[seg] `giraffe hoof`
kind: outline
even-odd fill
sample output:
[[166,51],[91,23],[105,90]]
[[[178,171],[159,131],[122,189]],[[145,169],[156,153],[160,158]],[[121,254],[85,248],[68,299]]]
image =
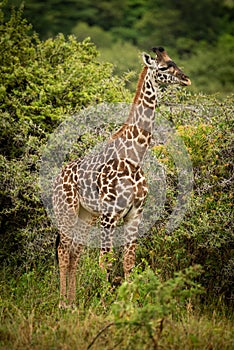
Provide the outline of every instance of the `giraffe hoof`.
[[63,311],[67,311],[73,313],[74,313],[79,309],[74,305],[64,305],[60,306],[59,304],[59,310]]
[[123,278],[120,276],[116,276],[116,278],[115,276],[111,282],[114,287],[117,287],[121,285],[123,281]]
[[61,301],[59,303],[59,308],[60,310],[64,310],[68,308],[68,305],[65,303],[67,302]]
[[76,303],[68,304],[65,302],[61,302],[60,300],[59,304],[59,308],[60,310],[64,310],[71,311],[72,313],[78,310],[77,306],[74,304]]

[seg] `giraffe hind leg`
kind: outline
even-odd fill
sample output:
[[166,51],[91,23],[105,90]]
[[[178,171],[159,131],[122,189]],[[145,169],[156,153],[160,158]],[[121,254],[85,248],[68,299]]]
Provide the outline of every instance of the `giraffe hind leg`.
[[82,249],[82,245],[78,245],[74,250],[74,247],[72,252],[70,252],[70,256],[68,270],[68,304],[71,308],[75,308],[76,285],[76,275],[77,267],[80,256],[81,251]]
[[60,295],[59,308],[66,308],[67,306],[67,277],[69,262],[69,257],[70,253],[68,247],[68,245],[63,243],[61,239],[58,245],[58,259],[59,263],[60,283]]
[[59,308],[64,308],[62,309],[73,307],[75,306],[76,282],[76,272],[77,266],[82,248],[81,244],[74,245],[71,238],[66,237],[62,236],[63,239],[60,240],[58,247],[58,255],[60,274],[60,297]]
[[77,267],[82,249],[83,245],[87,243],[87,235],[90,228],[96,220],[96,217],[90,213],[81,206],[79,208],[78,218],[75,225],[72,229],[70,233],[72,237],[70,244],[69,259],[69,263],[67,269],[67,284],[68,290],[67,296],[68,306],[72,308],[76,307],[75,306],[76,288],[76,275]]

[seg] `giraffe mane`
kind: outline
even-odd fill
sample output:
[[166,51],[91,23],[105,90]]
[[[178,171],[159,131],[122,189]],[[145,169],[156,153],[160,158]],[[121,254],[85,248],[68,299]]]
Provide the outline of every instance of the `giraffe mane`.
[[[140,94],[142,87],[143,82],[148,69],[147,67],[144,67],[139,76],[139,77],[138,81],[135,95],[133,101],[132,105],[135,106],[133,105],[137,104]],[[130,113],[131,115],[131,110]]]
[[133,114],[134,107],[138,102],[141,91],[145,76],[147,72],[148,67],[144,67],[140,74],[139,75],[136,91],[131,107],[128,117],[125,123],[110,137],[109,142],[110,142],[117,138],[121,136],[131,122],[132,112]]

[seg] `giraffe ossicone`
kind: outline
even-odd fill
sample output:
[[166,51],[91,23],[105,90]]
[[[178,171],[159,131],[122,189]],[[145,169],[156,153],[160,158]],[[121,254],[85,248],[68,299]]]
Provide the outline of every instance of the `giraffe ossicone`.
[[185,86],[191,84],[189,79],[170,58],[162,47],[152,49],[156,54],[156,58],[152,58],[147,52],[142,54],[144,67],[140,75],[135,96],[124,124],[120,127],[98,151],[82,158],[71,162],[64,166],[54,181],[53,206],[60,236],[58,247],[58,252],[60,272],[60,306],[72,305],[75,301],[76,281],[76,269],[83,244],[87,243],[86,238],[91,228],[98,220],[101,228],[100,241],[100,266],[107,269],[107,274],[110,267],[108,256],[112,250],[118,223],[123,222],[123,234],[120,241],[123,246],[123,262],[125,279],[129,276],[135,262],[136,241],[139,235],[139,230],[142,220],[143,211],[148,192],[148,185],[142,168],[150,145],[155,124],[155,110],[157,103],[157,92],[160,84],[177,84]]

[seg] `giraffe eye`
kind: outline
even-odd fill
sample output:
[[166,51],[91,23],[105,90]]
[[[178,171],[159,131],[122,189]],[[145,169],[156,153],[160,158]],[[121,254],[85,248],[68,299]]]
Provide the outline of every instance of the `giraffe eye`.
[[163,67],[158,69],[161,71],[165,71],[169,68],[167,67]]

